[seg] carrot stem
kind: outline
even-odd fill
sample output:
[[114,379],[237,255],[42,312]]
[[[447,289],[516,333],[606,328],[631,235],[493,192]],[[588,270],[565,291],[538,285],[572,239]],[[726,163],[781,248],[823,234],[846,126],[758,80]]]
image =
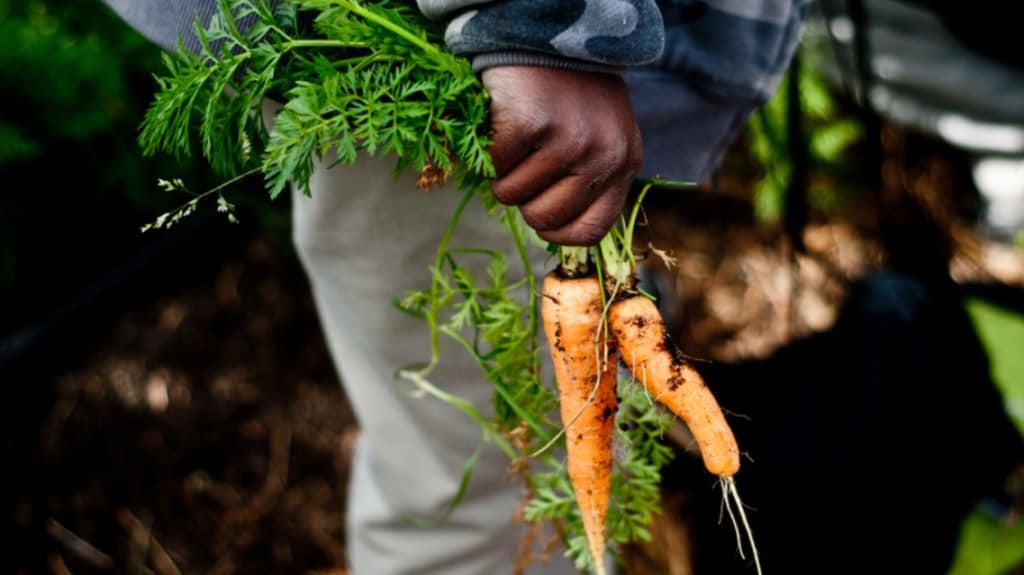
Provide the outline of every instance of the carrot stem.
[[629,251],[628,247],[624,250],[611,232],[603,238],[599,244],[599,249],[601,253],[605,274],[614,281],[615,285],[620,286],[626,286],[630,285],[632,276],[634,272],[634,265],[629,256],[624,256],[623,251]]
[[467,190],[463,195],[446,229],[438,248],[433,269],[433,280],[431,288],[431,299],[434,303],[425,315],[430,334],[431,357],[429,363],[417,372],[424,376],[430,373],[438,364],[440,357],[440,332],[438,324],[438,315],[444,303],[439,296],[442,287],[439,275],[448,253],[448,245],[451,239],[464,211],[472,199],[475,193],[471,190]]
[[402,378],[414,384],[422,391],[460,410],[478,423],[484,431],[487,437],[494,441],[510,459],[515,460],[518,456],[517,452],[507,440],[494,430],[485,416],[470,403],[462,398],[444,391],[437,387],[425,378],[422,371],[399,370],[398,375]]
[[589,255],[588,248],[584,247],[570,246],[561,246],[560,251],[561,263],[560,270],[564,275],[571,278],[584,277],[589,273]]
[[507,228],[511,235],[519,258],[524,270],[524,274],[528,284],[531,303],[529,310],[529,334],[530,350],[534,357],[533,369],[538,378],[541,371],[540,362],[540,357],[537,353],[537,336],[540,326],[538,300],[537,296],[538,292],[535,275],[531,271],[532,263],[526,250],[526,243],[521,233],[520,222],[515,219],[521,217],[518,210],[506,208],[502,214]]
[[331,3],[338,5],[358,15],[368,21],[378,25],[386,29],[417,47],[430,56],[438,63],[443,65],[445,59],[443,52],[424,38],[413,33],[399,25],[365,8],[358,1],[344,0],[331,0]]
[[[535,434],[542,440],[550,441],[546,429],[537,418],[517,402],[507,386],[500,382],[494,380],[492,384],[498,394]],[[441,331],[463,346],[466,351],[471,354],[478,363],[482,363],[483,360],[475,345],[457,332],[446,327],[441,327]],[[535,457],[542,452],[538,452],[530,456]]]

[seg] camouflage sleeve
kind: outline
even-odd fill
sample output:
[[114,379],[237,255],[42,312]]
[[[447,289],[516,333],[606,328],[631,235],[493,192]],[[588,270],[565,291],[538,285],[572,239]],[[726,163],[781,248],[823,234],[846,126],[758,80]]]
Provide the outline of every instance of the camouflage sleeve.
[[448,20],[445,42],[454,53],[472,58],[476,70],[500,64],[530,64],[585,69],[608,70],[651,63],[661,56],[664,44],[664,28],[660,12],[654,0],[418,0],[419,9],[428,17]]
[[759,104],[768,100],[776,90],[797,48],[810,0],[661,0],[666,29],[666,48],[657,65],[678,75],[686,77],[688,81],[710,93],[731,100],[743,100]]
[[650,66],[629,69],[625,75],[645,144],[643,175],[660,175],[666,178],[702,182],[717,168],[727,149],[746,125],[750,114],[775,94],[798,46],[809,0],[659,0],[666,31],[666,45],[662,57]]

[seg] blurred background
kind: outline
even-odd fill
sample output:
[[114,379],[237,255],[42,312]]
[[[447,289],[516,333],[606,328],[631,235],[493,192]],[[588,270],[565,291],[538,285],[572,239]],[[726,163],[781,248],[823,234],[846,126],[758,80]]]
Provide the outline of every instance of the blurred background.
[[[671,270],[648,258],[643,280],[658,295],[682,349],[705,361],[706,377],[736,421],[736,432],[751,458],[740,481],[768,572],[1024,574],[1024,100],[1024,66],[1005,3],[819,0],[812,3],[800,53],[775,99],[753,115],[713,179],[692,192],[649,195],[643,244],[671,251],[680,262]],[[290,244],[287,197],[271,202],[254,182],[230,190],[240,223],[203,209],[170,230],[142,234],[139,227],[187,199],[157,187],[157,178],[181,178],[198,191],[220,183],[201,161],[141,157],[134,136],[163,69],[159,52],[96,1],[0,0],[0,379],[7,394],[0,420],[5,477],[0,571],[14,573],[345,573],[344,496],[355,425],[324,346],[307,285]],[[737,554],[731,528],[718,522],[719,498],[680,430],[673,438],[680,452],[663,481],[664,513],[655,521],[653,541],[625,549],[626,574],[753,573]]]

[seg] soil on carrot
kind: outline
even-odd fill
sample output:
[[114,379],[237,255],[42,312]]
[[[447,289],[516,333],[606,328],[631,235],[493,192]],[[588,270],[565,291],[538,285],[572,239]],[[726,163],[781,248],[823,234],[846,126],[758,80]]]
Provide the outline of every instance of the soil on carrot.
[[[91,327],[92,339],[80,341],[72,363],[55,357],[54,376],[27,383],[51,390],[40,416],[23,427],[19,487],[12,495],[13,534],[7,539],[4,564],[21,573],[306,573],[345,573],[344,499],[353,444],[358,432],[325,347],[305,277],[290,250],[257,234],[236,249],[219,256],[211,271],[116,309],[117,313]],[[832,325],[848,282],[881,262],[880,248],[850,222],[811,223],[805,235],[808,253],[792,257],[780,230],[756,224],[746,201],[724,192],[693,191],[671,197],[651,194],[643,243],[672,252],[679,262],[669,271],[652,249],[644,262],[651,283],[663,297],[672,337],[690,358],[724,361],[768,356],[786,342]],[[654,519],[651,542],[624,549],[629,575],[694,574],[691,513],[698,483],[685,478],[703,474],[697,459],[680,447],[678,462],[669,467],[664,486],[664,512]],[[978,243],[974,258],[954,260],[953,273],[966,277],[982,268],[1020,274],[1021,259],[996,265],[978,264],[993,247]]]

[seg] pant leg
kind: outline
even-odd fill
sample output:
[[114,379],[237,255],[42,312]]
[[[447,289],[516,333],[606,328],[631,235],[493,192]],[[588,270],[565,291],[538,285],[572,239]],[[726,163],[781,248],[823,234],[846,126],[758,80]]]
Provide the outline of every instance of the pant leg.
[[[429,359],[429,340],[425,322],[396,310],[391,302],[407,290],[427,287],[437,246],[462,194],[450,188],[424,192],[414,186],[414,174],[393,178],[393,159],[362,157],[356,165],[316,171],[311,184],[312,196],[293,195],[294,239],[312,288],[330,350],[361,427],[350,486],[347,528],[351,567],[355,575],[441,574],[464,575],[512,573],[520,532],[512,517],[522,497],[521,482],[506,478],[507,456],[490,445],[481,457],[465,498],[447,522],[430,528],[412,527],[406,519],[439,517],[457,490],[463,466],[483,437],[478,425],[454,408],[429,397],[412,397],[409,386],[393,377],[399,367]],[[442,363],[429,377],[436,384],[489,412],[491,388],[470,356],[451,341],[442,344]],[[499,226],[474,200],[453,237],[451,246],[512,248]],[[547,565],[538,565],[528,573],[575,573],[567,561],[557,556]],[[545,254],[537,249],[536,273],[543,272]]]

